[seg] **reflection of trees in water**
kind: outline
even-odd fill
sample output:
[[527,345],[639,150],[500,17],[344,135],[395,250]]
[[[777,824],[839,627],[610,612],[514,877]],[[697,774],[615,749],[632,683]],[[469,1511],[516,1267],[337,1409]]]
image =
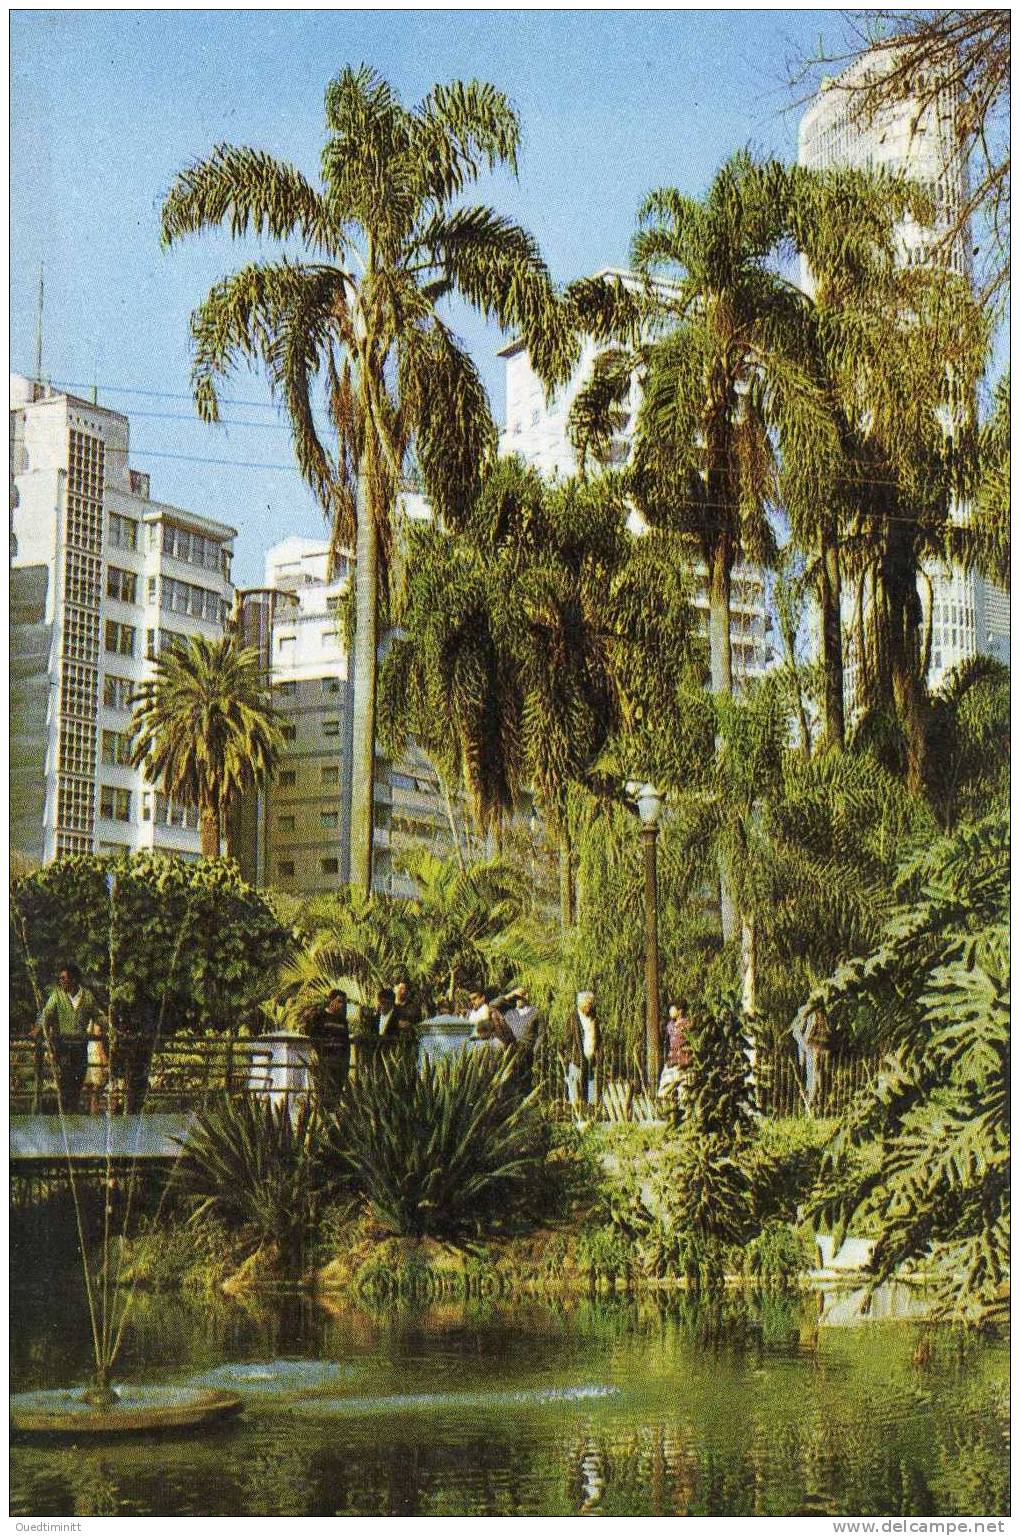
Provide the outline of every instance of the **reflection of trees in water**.
[[96,1460],[81,1467],[71,1484],[74,1496],[73,1513],[79,1517],[110,1517],[122,1514],[124,1510],[117,1481],[109,1465],[103,1460]]
[[[724,1297],[708,1304],[688,1298],[601,1299],[543,1309],[479,1309],[457,1303],[417,1317],[404,1310],[379,1318],[331,1301],[191,1299],[139,1294],[131,1346],[142,1375],[173,1357],[174,1369],[288,1355],[345,1361],[355,1395],[469,1389],[505,1393],[543,1383],[620,1383],[621,1395],[532,1409],[495,1400],[475,1407],[345,1418],[303,1417],[285,1404],[251,1403],[245,1417],[215,1440],[166,1444],[157,1461],[141,1446],[61,1452],[17,1448],[13,1469],[17,1508],[32,1514],[195,1511],[208,1514],[629,1515],[949,1514],[1008,1509],[1008,1457],[1001,1360],[988,1351],[917,1374],[909,1365],[911,1339],[900,1332],[816,1333],[809,1304],[784,1296]],[[65,1358],[40,1336],[42,1318],[61,1328],[59,1301],[39,1302],[16,1345],[22,1372],[40,1350],[49,1360]]]
[[254,1516],[276,1516],[299,1517],[322,1512],[321,1490],[311,1473],[312,1458],[309,1452],[293,1446],[261,1445],[246,1456],[236,1469],[238,1476],[238,1513]]

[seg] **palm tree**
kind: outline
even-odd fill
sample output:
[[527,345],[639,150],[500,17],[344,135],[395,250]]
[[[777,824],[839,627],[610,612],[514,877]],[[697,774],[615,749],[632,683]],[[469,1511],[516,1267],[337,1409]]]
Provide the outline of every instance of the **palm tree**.
[[144,767],[146,777],[175,802],[198,807],[202,856],[217,858],[225,815],[236,796],[254,792],[270,779],[282,748],[282,741],[256,648],[240,648],[232,636],[209,639],[198,636],[168,650],[156,660],[154,676],[142,683],[136,694],[132,730],[132,765]]
[[981,429],[979,439],[977,495],[973,528],[976,546],[975,559],[985,575],[1008,590],[1010,582],[1010,376],[1008,370],[995,385],[992,413]]
[[578,394],[571,414],[575,447],[598,457],[611,445],[613,419],[638,375],[643,383],[636,444],[628,484],[649,521],[682,535],[707,572],[712,691],[731,693],[730,597],[733,566],[740,557],[769,561],[775,546],[767,512],[776,495],[776,445],[811,452],[832,435],[824,403],[804,359],[805,298],[779,271],[777,258],[786,233],[789,193],[788,174],[776,162],[756,163],[743,152],[723,165],[702,203],[668,187],[652,193],[640,211],[631,260],[647,284],[643,296],[594,294],[590,283],[567,294],[596,338],[639,332],[642,338],[628,353],[609,346],[597,357],[590,384]]
[[815,561],[822,619],[827,737],[832,745],[843,745],[843,701],[840,605],[843,573],[856,574],[863,630],[863,582],[871,582],[871,654],[863,656],[867,702],[898,715],[905,738],[908,781],[916,792],[926,777],[928,716],[918,583],[930,559],[976,559],[980,545],[971,532],[954,522],[954,506],[974,479],[974,401],[986,350],[986,325],[963,280],[933,265],[900,266],[895,231],[906,216],[923,225],[934,219],[934,202],[923,188],[898,175],[790,172],[789,227],[814,276],[807,341],[812,366],[836,432],[826,452],[784,456],[781,486],[796,536]]
[[843,625],[843,548],[855,510],[867,492],[860,439],[859,400],[854,388],[859,368],[880,365],[887,317],[896,304],[897,225],[908,215],[920,224],[931,220],[935,205],[922,187],[902,176],[842,169],[820,172],[797,167],[788,173],[787,214],[790,235],[810,274],[804,357],[825,400],[834,431],[809,454],[785,454],[781,469],[781,495],[797,542],[807,555],[819,613],[823,686],[824,743],[828,748],[843,751],[845,740]]
[[[326,89],[322,185],[316,188],[300,171],[258,150],[225,145],[179,174],[162,208],[163,242],[225,223],[236,238],[252,232],[279,241],[302,240],[308,256],[247,265],[215,286],[192,316],[194,397],[205,420],[218,419],[218,382],[240,360],[260,360],[290,416],[298,463],[331,523],[333,552],[355,545],[357,567],[351,884],[368,894],[371,866],[379,594],[385,592],[397,497],[413,462],[438,517],[456,526],[497,437],[478,370],[436,307],[447,292],[523,335],[539,373],[549,381],[570,369],[570,347],[544,263],[530,234],[486,205],[453,205],[483,171],[505,166],[515,173],[521,126],[505,95],[478,81],[435,86],[416,107],[406,108],[387,81],[366,66],[345,69]],[[323,406],[335,437],[329,449],[318,425]]]
[[669,678],[687,655],[693,623],[679,566],[663,534],[636,539],[626,530],[627,503],[612,477],[549,486],[517,459],[495,463],[459,535],[423,529],[413,547],[411,579],[399,617],[401,629],[384,663],[381,688],[384,735],[397,749],[409,732],[452,774],[460,774],[479,825],[497,827],[530,790],[543,808],[561,845],[561,905],[564,928],[573,918],[569,800],[570,785],[588,781],[609,736],[643,709],[665,706]]
[[300,953],[282,973],[280,985],[299,1015],[320,1004],[330,987],[340,987],[363,1004],[371,1003],[379,987],[392,984],[402,976],[414,979],[428,1006],[444,1006],[452,1010],[464,990],[503,980],[518,969],[518,958],[531,954],[532,946],[518,927],[526,901],[509,870],[497,861],[479,863],[467,871],[422,849],[406,856],[405,868],[417,887],[417,896],[403,901],[345,891],[310,903],[303,924],[308,937]]

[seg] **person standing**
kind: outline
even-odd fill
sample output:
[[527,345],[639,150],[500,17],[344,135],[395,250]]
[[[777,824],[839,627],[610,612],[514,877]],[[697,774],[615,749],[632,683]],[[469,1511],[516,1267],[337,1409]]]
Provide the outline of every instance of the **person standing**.
[[408,983],[404,980],[399,980],[394,987],[394,998],[396,1007],[400,1016],[401,1027],[415,1028],[422,1021],[422,1010],[412,997]]
[[415,1034],[413,1028],[403,1016],[397,1006],[394,988],[381,987],[377,995],[377,1009],[370,1026],[371,1032],[374,1038],[377,1051],[388,1050],[402,1044],[406,1045],[415,1040]]
[[568,1101],[575,1107],[583,1103],[594,1106],[600,1101],[602,1067],[601,1030],[596,1014],[595,996],[590,990],[576,993],[576,1006],[568,1022],[568,1058],[566,1072]]
[[666,1028],[666,1062],[661,1075],[658,1090],[659,1096],[674,1092],[679,1103],[688,1082],[693,1059],[690,1038],[691,1023],[688,1014],[687,999],[681,998],[678,1004],[669,1007]]
[[87,1065],[88,1037],[103,1038],[103,1021],[91,992],[82,985],[80,967],[73,961],[68,961],[61,967],[55,987],[41,1012],[32,1034],[45,1040],[55,1075],[60,1108],[66,1114],[77,1114]]
[[341,989],[334,988],[328,993],[324,1005],[313,1014],[307,1025],[307,1032],[315,1047],[316,1067],[316,1081],[320,1102],[326,1108],[337,1103],[346,1085],[350,1068],[351,1047],[347,1016],[349,998]]
[[832,1039],[825,1012],[820,1006],[812,1012],[803,1030],[802,1041],[805,1062],[806,1094],[809,1113],[813,1116],[822,1108],[829,1086]]

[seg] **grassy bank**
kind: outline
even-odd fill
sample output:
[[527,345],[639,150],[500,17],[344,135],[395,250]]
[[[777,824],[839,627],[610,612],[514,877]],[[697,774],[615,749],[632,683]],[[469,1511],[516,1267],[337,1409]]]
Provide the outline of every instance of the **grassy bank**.
[[401,1297],[425,1300],[478,1296],[503,1297],[663,1287],[796,1283],[814,1264],[813,1242],[802,1211],[815,1181],[829,1126],[805,1121],[765,1122],[749,1148],[749,1202],[737,1241],[692,1230],[684,1221],[682,1146],[669,1128],[601,1125],[556,1129],[551,1140],[530,1209],[517,1211],[510,1229],[449,1241],[426,1234],[396,1234],[367,1200],[349,1196],[320,1206],[300,1246],[285,1256],[276,1242],[205,1212],[196,1215],[180,1200],[158,1226],[141,1232],[127,1244],[123,1278],[146,1289],[241,1292],[299,1286],[382,1304]]

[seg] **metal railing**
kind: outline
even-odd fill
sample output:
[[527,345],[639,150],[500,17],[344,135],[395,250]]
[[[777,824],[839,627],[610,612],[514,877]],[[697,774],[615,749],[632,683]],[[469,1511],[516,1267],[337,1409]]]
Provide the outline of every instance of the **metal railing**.
[[[127,1040],[112,1051],[105,1082],[92,1096],[88,1083],[82,1086],[74,1112],[85,1112],[93,1096],[105,1113],[108,1104],[117,1112],[185,1112],[206,1108],[215,1098],[255,1092],[278,1092],[273,1077],[271,1049],[256,1040],[228,1037],[175,1037],[156,1046],[141,1040]],[[9,1064],[9,1105],[11,1114],[58,1114],[58,1097],[53,1061],[42,1039],[21,1036],[10,1039]]]
[[[879,1066],[879,1059],[831,1051],[812,1082],[792,1052],[758,1052],[754,1064],[752,1077],[756,1107],[769,1118],[841,1118],[849,1111],[858,1094],[875,1080]],[[616,1040],[604,1046],[598,1085],[601,1113],[607,1118],[641,1120],[662,1113],[663,1106],[649,1090],[640,1049]],[[567,1087],[565,1046],[547,1034],[538,1043],[533,1055],[532,1080],[550,1112],[558,1118],[572,1113]]]
[[[104,1084],[94,1097],[84,1085],[76,1109],[83,1113],[97,1097],[101,1110],[171,1113],[204,1109],[219,1097],[258,1093],[279,1101],[304,1098],[310,1086],[306,1076],[285,1074],[269,1043],[248,1037],[177,1035],[153,1048],[152,1042],[127,1039],[114,1048]],[[859,1092],[875,1080],[879,1059],[830,1052],[812,1084],[794,1055],[783,1051],[757,1054],[752,1080],[758,1109],[768,1117],[840,1118],[846,1114]],[[599,1115],[607,1118],[637,1120],[654,1118],[665,1111],[645,1079],[641,1050],[614,1040],[604,1046],[598,1080]],[[42,1040],[23,1036],[10,1039],[9,1106],[12,1114],[57,1114],[58,1107],[52,1062]],[[546,1032],[534,1047],[530,1077],[550,1115],[567,1118],[573,1111],[567,1086],[565,1046]]]

